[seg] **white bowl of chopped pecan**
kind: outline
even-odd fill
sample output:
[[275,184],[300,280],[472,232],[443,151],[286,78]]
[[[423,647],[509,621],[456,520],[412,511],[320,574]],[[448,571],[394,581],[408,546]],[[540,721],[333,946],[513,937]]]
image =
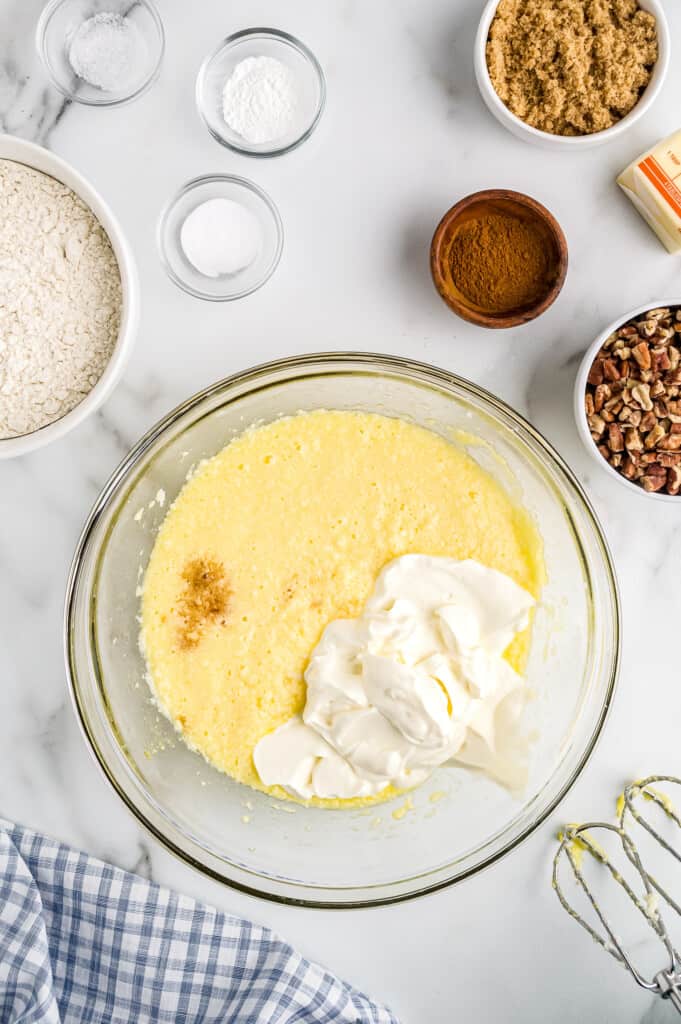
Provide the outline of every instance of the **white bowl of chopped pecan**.
[[681,500],[681,298],[639,307],[610,325],[594,342],[585,354],[575,384],[575,414],[579,432],[588,450],[605,470],[630,489],[664,501]]

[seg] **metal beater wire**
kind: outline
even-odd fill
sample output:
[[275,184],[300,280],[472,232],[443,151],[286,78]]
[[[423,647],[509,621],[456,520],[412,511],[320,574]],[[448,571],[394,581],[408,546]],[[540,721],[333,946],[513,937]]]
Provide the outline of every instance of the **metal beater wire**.
[[[681,819],[666,796],[650,789],[653,784],[661,782],[681,785],[681,780],[671,776],[651,776],[625,788],[619,826],[603,822],[595,822],[566,828],[553,862],[553,887],[563,908],[595,941],[628,970],[638,985],[669,1000],[681,1015],[681,961],[671,941],[658,907],[650,905],[658,894],[676,911],[681,914],[679,906],[657,882],[649,876],[642,863],[637,849],[625,827],[626,810],[666,850],[681,862],[681,856],[645,818],[633,803],[641,795],[657,804],[680,829]],[[605,867],[614,881],[623,889],[649,926],[662,942],[669,958],[669,966],[660,971],[651,979],[644,978],[634,965],[613,930],[583,875],[581,863],[585,852],[593,857]],[[592,833],[597,830],[604,830],[617,836],[628,859],[641,879],[646,895],[645,904],[610,860],[606,852],[593,838]],[[593,909],[607,936],[607,940],[576,911],[565,895],[559,879],[559,865],[562,858],[567,859],[575,879]]]
[[[654,775],[627,786],[624,790],[622,808],[620,815],[620,828],[625,829],[626,814],[627,810],[636,822],[675,859],[681,863],[681,852],[673,847],[648,821],[633,802],[640,796],[657,805],[677,827],[681,830],[681,817],[672,803],[665,795],[656,791],[652,786],[663,783],[681,786],[681,779],[673,776]],[[650,882],[654,888],[677,914],[681,915],[681,905],[661,886],[653,876],[649,875]]]

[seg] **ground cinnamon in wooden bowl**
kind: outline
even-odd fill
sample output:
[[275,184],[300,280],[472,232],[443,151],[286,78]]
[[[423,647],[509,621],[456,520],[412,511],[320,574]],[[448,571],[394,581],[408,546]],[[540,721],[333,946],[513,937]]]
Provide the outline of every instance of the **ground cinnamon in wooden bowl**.
[[437,290],[452,310],[460,316],[481,326],[496,328],[517,326],[533,319],[548,308],[560,292],[567,272],[567,244],[559,224],[544,206],[524,194],[505,190],[488,190],[466,197],[449,210],[437,227],[431,246],[431,270]]

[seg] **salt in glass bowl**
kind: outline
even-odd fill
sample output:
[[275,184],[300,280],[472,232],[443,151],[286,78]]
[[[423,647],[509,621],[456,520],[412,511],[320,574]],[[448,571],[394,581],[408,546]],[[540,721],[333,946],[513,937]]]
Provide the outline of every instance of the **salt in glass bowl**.
[[[281,155],[295,149],[309,137],[318,123],[325,105],[326,87],[323,71],[314,54],[300,41],[286,32],[268,28],[254,28],[241,31],[227,37],[214,52],[205,59],[198,74],[196,85],[196,102],[199,113],[211,135],[222,145],[239,153],[257,157],[267,157]],[[223,116],[223,88],[235,68],[242,60],[254,57],[271,57],[281,62],[290,70],[297,84],[298,103],[293,126],[284,136],[265,143],[251,143],[229,127]]]
[[[67,667],[77,716],[92,751],[106,778],[139,822],[176,855],[205,874],[244,891],[283,903],[333,908],[383,905],[442,888],[482,870],[516,847],[545,820],[581,773],[601,732],[614,693],[620,649],[620,611],[613,566],[601,528],[580,485],[562,459],[532,426],[492,394],[446,371],[401,358],[365,353],[329,353],[295,357],[247,370],[215,384],[184,402],[144,436],[109,479],[89,516],[76,551],[68,586],[65,621]],[[279,801],[230,779],[185,745],[152,699],[139,646],[140,582],[162,521],[193,468],[251,426],[313,409],[358,410],[399,417],[433,430],[463,447],[535,518],[542,536],[548,580],[538,603],[525,679],[536,697],[528,704],[525,725],[536,734],[526,791],[515,796],[481,773],[459,767],[441,767],[405,801],[403,797],[369,809],[330,810]]]
[[[251,181],[237,176],[218,174],[198,177],[189,181],[176,193],[162,213],[158,225],[157,238],[160,257],[168,275],[180,288],[196,297],[211,301],[230,301],[249,295],[263,285],[273,273],[279,262],[283,247],[283,226],[276,206],[267,194]],[[234,273],[211,277],[203,274],[194,267],[185,254],[180,239],[181,229],[188,215],[201,203],[218,198],[230,199],[247,208],[257,219],[261,234],[261,240],[257,256],[251,264]]]
[[[91,106],[108,107],[121,105],[139,97],[150,87],[159,74],[165,48],[165,37],[162,20],[152,0],[137,0],[133,4],[128,0],[49,0],[42,12],[36,28],[36,43],[39,54],[54,86],[70,100]],[[115,90],[104,90],[78,77],[72,68],[69,58],[69,48],[75,34],[84,22],[99,13],[116,14],[125,19],[135,31],[137,47],[133,67]]]

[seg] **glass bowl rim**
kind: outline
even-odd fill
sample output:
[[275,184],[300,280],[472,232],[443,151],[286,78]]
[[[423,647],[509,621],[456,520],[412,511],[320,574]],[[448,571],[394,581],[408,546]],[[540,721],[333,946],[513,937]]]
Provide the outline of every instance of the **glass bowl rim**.
[[[598,518],[584,490],[572,470],[547,439],[518,412],[484,388],[448,370],[416,360],[380,353],[353,351],[328,351],[288,357],[250,367],[213,383],[176,406],[145,433],[109,476],[89,513],[76,546],[67,581],[63,620],[63,636],[66,676],[72,704],[82,735],[100,771],[135,819],[152,836],[183,863],[211,879],[247,895],[282,905],[331,910],[360,909],[398,904],[448,888],[487,869],[524,843],[555,811],[584,770],[601,737],[615,696],[621,660],[621,602],[612,554]],[[129,795],[100,750],[80,694],[80,686],[72,655],[74,601],[85,554],[92,534],[117,491],[137,465],[177,420],[212,396],[240,385],[254,385],[278,372],[299,371],[292,377],[271,383],[284,385],[303,376],[308,369],[322,374],[349,373],[405,374],[408,382],[446,388],[457,387],[490,406],[494,412],[508,418],[526,432],[555,469],[559,471],[586,513],[601,551],[612,608],[612,651],[606,671],[608,678],[595,725],[569,777],[539,816],[525,825],[520,833],[477,863],[456,874],[427,883],[427,874],[372,886],[349,886],[347,899],[335,900],[267,891],[227,875],[197,859],[151,821]],[[386,895],[352,896],[352,892],[406,885],[411,881],[419,882],[415,887]],[[284,883],[288,890],[330,890],[336,887],[302,883],[286,879]],[[146,798],[155,806],[155,798],[149,793]],[[338,371],[330,367],[333,363],[341,364]],[[254,878],[260,877],[257,870],[249,872]]]
[[[224,147],[239,154],[260,159],[280,156],[292,151],[304,143],[311,135],[317,126],[325,109],[327,92],[326,79],[322,66],[312,50],[295,36],[282,30],[266,27],[255,27],[240,30],[225,37],[216,48],[204,58],[197,74],[195,86],[195,102],[200,118],[211,136]],[[209,123],[206,115],[202,97],[205,76],[210,65],[222,51],[250,37],[265,35],[285,43],[300,53],[312,67],[319,85],[319,98],[315,114],[307,128],[288,145],[261,150],[255,150],[246,145],[242,146],[214,130]]]
[[[156,234],[157,247],[163,268],[175,285],[188,294],[203,300],[213,302],[228,302],[238,300],[256,292],[267,283],[277,269],[283,252],[284,240],[284,232],[283,223],[278,208],[268,193],[254,182],[242,176],[224,173],[217,173],[197,176],[187,181],[172,195],[163,208],[158,218]],[[174,208],[189,192],[204,185],[216,182],[225,182],[246,189],[256,195],[264,204],[272,218],[276,235],[276,245],[272,259],[265,275],[250,287],[228,295],[213,295],[195,288],[183,280],[174,270],[167,255],[167,250],[164,240],[164,232],[169,217]]]
[[148,74],[141,83],[133,92],[112,99],[101,98],[85,98],[64,86],[54,71],[46,49],[46,38],[49,25],[56,12],[71,0],[48,0],[39,17],[36,27],[35,41],[38,54],[53,86],[69,101],[92,107],[115,107],[124,105],[140,97],[149,89],[159,76],[165,53],[166,45],[165,31],[162,18],[154,0],[137,0],[150,14],[157,32],[159,43],[158,53]]

